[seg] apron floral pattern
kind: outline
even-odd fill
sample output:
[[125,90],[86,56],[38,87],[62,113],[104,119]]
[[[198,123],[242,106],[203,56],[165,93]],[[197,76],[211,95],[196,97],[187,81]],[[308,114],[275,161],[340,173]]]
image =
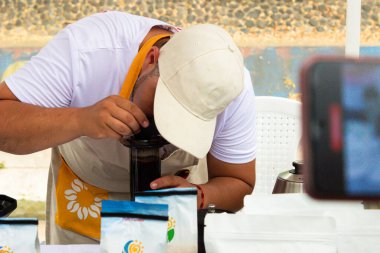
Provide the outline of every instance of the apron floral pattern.
[[92,197],[88,190],[88,188],[83,182],[78,179],[74,179],[71,184],[72,188],[65,191],[65,198],[70,201],[67,205],[67,210],[71,212],[76,212],[79,219],[82,220],[86,220],[89,215],[95,219],[100,217],[101,198],[96,197]]
[[107,199],[108,199],[108,192],[104,190],[88,184],[79,179],[69,168],[62,158],[63,162],[59,170],[56,190],[57,210],[55,220],[57,224],[66,229],[76,232],[94,239],[100,239],[100,221],[101,201]]

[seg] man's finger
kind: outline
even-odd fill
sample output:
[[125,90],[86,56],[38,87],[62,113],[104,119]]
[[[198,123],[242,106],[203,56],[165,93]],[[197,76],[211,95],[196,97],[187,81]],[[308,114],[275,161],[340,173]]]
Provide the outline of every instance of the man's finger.
[[134,133],[132,129],[130,127],[119,120],[115,118],[111,118],[106,124],[109,128],[119,135],[121,136],[130,135]]
[[151,185],[151,189],[156,189],[172,187],[177,187],[181,185],[182,182],[183,184],[183,179],[175,176],[164,176],[151,182],[150,187]]
[[116,100],[116,104],[121,108],[131,113],[139,123],[141,126],[146,127],[149,125],[149,121],[143,111],[136,105],[130,101],[120,97],[120,98]]
[[140,130],[140,125],[139,123],[133,115],[129,112],[117,106],[115,106],[115,108],[111,113],[112,117],[120,121],[126,125],[131,129],[133,133],[138,133]]

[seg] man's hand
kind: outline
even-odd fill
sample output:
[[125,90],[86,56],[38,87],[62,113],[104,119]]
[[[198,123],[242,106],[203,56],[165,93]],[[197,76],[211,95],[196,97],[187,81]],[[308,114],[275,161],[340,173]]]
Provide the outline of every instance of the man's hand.
[[97,139],[102,138],[110,138],[119,139],[123,136],[128,136],[140,132],[140,126],[145,127],[149,126],[149,121],[143,111],[136,105],[130,101],[119,96],[110,96],[95,104],[95,105],[83,108],[78,113],[78,120],[80,123],[82,131],[82,135]]
[[177,176],[164,176],[162,177],[157,179],[152,182],[151,183],[150,185],[152,189],[170,188],[179,187],[195,187],[194,185],[190,183],[185,179],[181,177]]
[[[151,190],[152,189],[171,188],[181,187],[182,188],[191,187],[196,188],[196,186],[195,185],[190,183],[185,179],[179,176],[164,176],[162,177],[157,179],[150,183]],[[202,199],[200,191],[198,189],[197,198],[197,204],[198,209],[202,201]]]
[[[245,195],[252,193],[255,183],[255,160],[246,163],[238,164],[234,164],[221,161],[210,154],[207,154],[207,162],[209,179],[207,183],[200,185],[203,193],[203,200],[202,197],[202,193],[198,189],[198,207],[199,209],[202,202],[204,207],[206,207],[210,204],[214,204],[217,208],[235,212],[242,208]],[[153,181],[149,186],[153,189],[157,189],[173,187],[194,187],[195,185],[190,183],[184,178],[177,176],[164,176]]]

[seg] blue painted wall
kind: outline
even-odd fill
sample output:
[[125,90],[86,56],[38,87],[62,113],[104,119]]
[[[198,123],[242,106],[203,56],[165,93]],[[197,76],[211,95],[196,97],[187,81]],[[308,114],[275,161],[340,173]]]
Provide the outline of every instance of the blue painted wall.
[[[329,55],[340,54],[344,54],[344,49],[341,47],[269,47],[265,48],[242,48],[246,66],[250,71],[256,95],[268,95],[297,98],[299,95],[299,69],[303,61],[312,55],[319,54],[325,54]],[[33,48],[19,48],[15,49],[0,49],[0,78],[7,67],[13,63],[20,61],[28,60],[37,53],[39,49]],[[360,52],[362,56],[380,56],[380,46],[374,47],[362,47]]]

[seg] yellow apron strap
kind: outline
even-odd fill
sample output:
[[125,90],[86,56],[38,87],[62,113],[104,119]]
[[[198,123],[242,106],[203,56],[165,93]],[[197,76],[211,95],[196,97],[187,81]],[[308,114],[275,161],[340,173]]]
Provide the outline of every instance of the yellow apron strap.
[[130,67],[127,75],[125,79],[119,95],[124,98],[129,99],[136,81],[141,70],[142,66],[147,54],[154,44],[159,40],[166,37],[170,37],[170,35],[168,34],[161,34],[154,36],[145,42],[134,59]]

